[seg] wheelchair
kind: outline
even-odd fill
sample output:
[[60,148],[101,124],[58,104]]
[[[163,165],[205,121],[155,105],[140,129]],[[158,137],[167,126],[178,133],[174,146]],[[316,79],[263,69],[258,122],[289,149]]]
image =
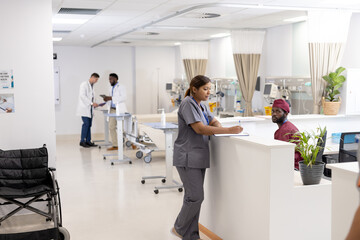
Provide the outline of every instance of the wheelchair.
[[[0,216],[0,230],[5,225],[4,221],[23,209],[26,209],[34,213],[39,214],[44,217],[44,223],[48,222],[47,227],[44,229],[22,232],[0,233],[0,240],[70,240],[70,233],[62,226],[62,218],[59,186],[54,173],[56,169],[48,167],[48,152],[45,144],[42,148],[29,149],[11,150],[6,151],[0,150],[0,206],[1,212],[5,212],[4,216]],[[43,202],[47,203],[46,210],[30,206],[39,202]],[[22,217],[25,215],[19,215],[16,217]],[[15,210],[10,210],[15,206]]]

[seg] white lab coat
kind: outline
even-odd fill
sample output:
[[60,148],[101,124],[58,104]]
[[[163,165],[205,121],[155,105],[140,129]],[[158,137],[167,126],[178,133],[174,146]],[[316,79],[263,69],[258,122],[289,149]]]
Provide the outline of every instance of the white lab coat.
[[[117,83],[117,84],[114,88],[113,93],[112,90],[112,86],[110,86],[109,91],[109,96],[112,96],[112,102],[115,104],[117,113],[123,113],[127,112],[127,108],[125,103],[126,101],[126,90],[124,86]],[[109,112],[110,112],[111,105],[111,101],[108,101],[107,103]]]
[[[86,82],[81,83],[79,91],[79,96],[77,110],[77,116],[89,117],[89,118],[93,117],[91,115],[91,108],[93,108],[94,107],[90,104],[94,101],[95,103],[95,94],[94,90],[89,81],[84,81]],[[95,112],[93,111],[92,111],[93,113]]]

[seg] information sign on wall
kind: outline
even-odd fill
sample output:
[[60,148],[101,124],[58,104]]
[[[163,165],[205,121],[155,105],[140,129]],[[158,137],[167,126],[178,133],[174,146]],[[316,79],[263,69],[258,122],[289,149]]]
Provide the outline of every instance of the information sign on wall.
[[14,88],[14,87],[13,70],[0,70],[0,89],[7,89]]
[[14,95],[15,94],[0,94],[0,114],[5,113],[13,113],[15,112]]

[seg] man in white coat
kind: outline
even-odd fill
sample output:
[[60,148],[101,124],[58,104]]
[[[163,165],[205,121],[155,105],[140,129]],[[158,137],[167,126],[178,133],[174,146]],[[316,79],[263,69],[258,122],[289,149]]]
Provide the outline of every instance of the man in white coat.
[[[108,105],[109,113],[123,113],[127,112],[126,103],[125,105],[126,97],[126,91],[125,87],[119,84],[118,81],[118,75],[114,73],[110,73],[112,74],[109,74],[109,80],[110,84],[109,93],[110,96],[107,96],[103,97],[104,101],[108,102]],[[116,118],[109,118],[109,129],[111,137],[112,143],[112,147],[111,147],[106,150],[117,150],[118,148],[117,133],[116,127],[117,129],[117,123]]]
[[80,87],[78,104],[77,111],[77,116],[81,116],[83,123],[81,133],[80,147],[81,146],[86,148],[98,146],[91,141],[91,129],[93,116],[93,112],[94,108],[98,107],[98,104],[94,101],[95,97],[95,93],[93,87],[93,85],[97,82],[99,78],[99,74],[93,73],[88,81],[81,83]]

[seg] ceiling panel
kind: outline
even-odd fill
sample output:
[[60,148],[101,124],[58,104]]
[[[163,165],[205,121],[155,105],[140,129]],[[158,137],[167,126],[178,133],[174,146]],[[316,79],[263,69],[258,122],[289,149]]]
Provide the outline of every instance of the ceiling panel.
[[[72,30],[72,33],[64,35],[64,41],[53,43],[56,45],[76,45],[91,46],[107,39],[137,29],[133,33],[125,34],[115,41],[102,44],[111,46],[117,44],[124,45],[123,41],[127,39],[131,39],[136,43],[142,44],[146,43],[159,45],[155,42],[157,41],[161,44],[169,44],[172,40],[184,41],[209,39],[211,35],[218,33],[231,31],[231,29],[248,28],[267,28],[287,24],[284,19],[306,15],[306,11],[293,11],[297,8],[312,7],[354,7],[360,10],[360,0],[344,0],[340,1],[330,0],[291,0],[215,0],[210,3],[236,4],[239,7],[220,5],[216,7],[211,7],[208,0],[64,0],[61,4],[61,0],[52,0],[54,4],[54,10],[61,7],[84,8],[99,8],[103,10],[83,25],[57,24],[54,25],[54,30]],[[139,28],[147,24],[150,24],[172,14],[199,5],[204,7],[192,10],[184,14],[155,24],[144,29]],[[202,19],[193,17],[201,13],[216,13],[222,15],[217,18]],[[159,32],[161,35],[153,36],[145,35],[145,32]]]
[[86,8],[99,9],[103,9],[111,5],[116,0],[64,0],[61,6],[63,8]]

